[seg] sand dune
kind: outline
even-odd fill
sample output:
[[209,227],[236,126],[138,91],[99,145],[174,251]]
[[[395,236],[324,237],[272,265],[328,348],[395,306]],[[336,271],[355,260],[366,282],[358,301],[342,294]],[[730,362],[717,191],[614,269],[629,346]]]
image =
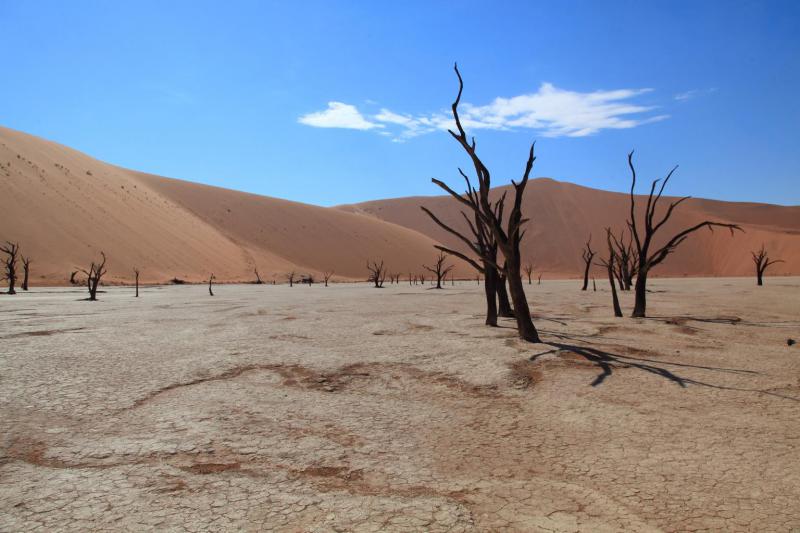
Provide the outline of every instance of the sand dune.
[[[677,231],[706,219],[739,224],[745,231],[732,238],[726,230],[703,230],[690,237],[676,252],[654,271],[654,275],[675,276],[732,276],[751,275],[753,268],[750,251],[758,249],[764,242],[772,257],[785,259],[785,263],[776,264],[768,272],[773,275],[800,273],[800,206],[789,207],[763,204],[725,202],[692,198],[682,204],[661,231],[671,237]],[[530,181],[524,201],[524,214],[531,219],[523,246],[524,257],[549,277],[575,276],[582,272],[581,249],[591,233],[595,250],[604,250],[604,228],[609,226],[618,230],[624,227],[629,207],[629,195],[598,190],[539,177]],[[466,249],[457,239],[435,225],[420,209],[420,205],[426,206],[448,224],[465,229],[460,213],[461,206],[448,196],[414,197],[367,202],[338,207],[349,212],[366,214],[413,229],[461,250]],[[667,206],[670,199],[663,197],[660,206]],[[649,183],[640,183],[641,188],[649,187]],[[501,186],[495,193],[509,188]]]
[[0,127],[0,239],[20,241],[24,253],[33,256],[34,283],[64,284],[71,270],[85,266],[103,250],[108,256],[109,282],[130,281],[133,265],[141,268],[143,281],[162,282],[175,277],[197,282],[214,272],[218,279],[228,281],[253,281],[255,264],[265,280],[283,280],[285,272],[314,273],[333,269],[338,277],[364,280],[366,259],[382,257],[391,268],[405,272],[434,255],[433,240],[414,231],[366,216],[144,174],[103,163],[67,147],[16,131]]
[[[366,259],[381,257],[394,272],[420,272],[422,263],[430,263],[435,253],[433,245],[439,242],[457,246],[457,241],[434,225],[418,208],[423,203],[449,222],[459,225],[459,206],[447,197],[411,197],[326,208],[150,175],[107,164],[64,146],[0,126],[0,240],[20,241],[24,253],[33,257],[33,284],[65,284],[70,272],[98,257],[101,250],[108,254],[109,282],[130,282],[134,265],[141,269],[143,282],[164,282],[174,277],[200,282],[212,272],[222,281],[251,281],[256,265],[264,279],[282,281],[286,272],[311,273],[334,270],[339,278],[364,280]],[[749,251],[765,243],[773,255],[787,261],[772,267],[771,275],[800,273],[800,207],[693,200],[686,202],[671,227],[687,225],[708,217],[741,224],[747,231],[732,238],[722,231],[697,233],[655,273],[662,275],[750,275],[752,268]],[[581,271],[580,250],[590,231],[599,249],[603,226],[622,227],[627,207],[627,196],[544,179],[532,180],[525,202],[525,211],[532,219],[525,241],[527,259],[548,277],[575,276]],[[460,276],[471,275],[471,270],[457,261]]]

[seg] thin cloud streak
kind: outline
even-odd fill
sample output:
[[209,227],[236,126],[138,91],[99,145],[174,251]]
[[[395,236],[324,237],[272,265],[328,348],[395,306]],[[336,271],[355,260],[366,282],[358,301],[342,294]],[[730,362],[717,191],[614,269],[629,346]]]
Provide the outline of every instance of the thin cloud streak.
[[[460,114],[464,127],[471,130],[479,129],[496,130],[533,130],[546,137],[581,137],[595,134],[605,129],[627,129],[667,119],[668,114],[652,115],[656,107],[633,103],[633,99],[652,91],[652,89],[623,89],[606,91],[580,92],[561,89],[550,83],[542,83],[537,92],[510,97],[499,97],[485,105],[462,104]],[[384,128],[378,132],[397,142],[403,142],[414,137],[441,130],[452,129],[456,126],[449,112],[440,112],[424,115],[399,113],[383,107],[377,114],[365,115],[354,106],[339,102],[329,102],[327,110],[303,115],[298,119],[300,123],[314,127],[341,128],[365,130]]]

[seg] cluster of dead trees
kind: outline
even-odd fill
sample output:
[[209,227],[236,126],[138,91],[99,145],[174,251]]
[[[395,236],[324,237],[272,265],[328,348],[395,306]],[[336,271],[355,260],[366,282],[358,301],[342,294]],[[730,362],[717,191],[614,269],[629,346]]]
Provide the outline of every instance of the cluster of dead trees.
[[16,294],[16,286],[18,279],[18,274],[17,265],[18,261],[22,263],[23,275],[21,287],[22,291],[28,291],[29,285],[31,258],[28,256],[22,256],[20,252],[20,247],[18,243],[7,241],[0,245],[0,253],[6,254],[2,261],[2,272],[0,281],[7,281],[7,294],[12,295]]
[[[666,186],[677,167],[673,168],[664,179],[657,179],[652,182],[644,209],[643,223],[637,221],[635,191],[637,177],[632,152],[628,154],[628,165],[631,173],[630,206],[629,218],[626,223],[629,237],[626,241],[624,229],[618,238],[610,228],[606,228],[606,255],[602,256],[598,264],[606,269],[612,293],[612,305],[615,316],[623,316],[617,293],[617,284],[621,290],[630,290],[633,285],[635,301],[631,317],[646,317],[648,274],[663,261],[694,232],[707,228],[712,231],[716,227],[727,228],[733,236],[735,231],[743,231],[741,227],[735,224],[705,220],[675,233],[670,238],[658,238],[659,245],[656,244],[656,236],[672,216],[679,205],[690,197],[683,197],[673,201],[668,205],[661,215],[657,216],[657,207]],[[595,253],[591,248],[591,236],[583,253],[585,268],[583,290],[587,288],[589,270]]]

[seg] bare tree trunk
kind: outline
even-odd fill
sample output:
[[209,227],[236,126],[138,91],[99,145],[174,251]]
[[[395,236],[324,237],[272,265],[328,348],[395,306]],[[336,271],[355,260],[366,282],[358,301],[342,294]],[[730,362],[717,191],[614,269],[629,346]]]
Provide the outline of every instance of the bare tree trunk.
[[214,274],[212,273],[209,279],[208,286],[209,295],[211,296],[215,296],[214,295],[212,288],[212,284],[215,278]]
[[135,297],[139,297],[139,275],[140,273],[138,269],[134,269],[135,279]]
[[29,257],[22,257],[23,269],[23,282],[21,287],[23,291],[28,291],[29,283],[29,277],[30,265],[31,261]]
[[607,269],[608,267],[608,276],[612,294],[612,301],[614,313],[614,317],[622,317],[623,315],[619,302],[614,277],[613,271],[613,267],[612,263],[609,263]]
[[499,316],[507,318],[515,318],[515,313],[511,306],[506,288],[506,284],[507,276],[493,268],[496,281],[495,286],[498,302]]
[[536,329],[533,323],[520,273],[519,256],[509,258],[506,268],[506,276],[508,280],[509,290],[514,307],[514,315],[516,319],[519,336],[526,341],[538,343],[540,340]]
[[496,327],[498,324],[498,313],[496,293],[497,291],[496,285],[497,281],[496,275],[491,273],[495,272],[494,267],[490,267],[485,270],[484,290],[486,301],[486,319],[485,324],[489,326]]
[[759,286],[763,286],[763,271],[759,269],[758,271],[757,269],[757,285]]
[[637,276],[634,289],[635,291],[635,304],[633,312],[631,316],[634,317],[646,317],[646,294],[647,290],[646,288],[648,272],[646,269],[640,269]]
[[596,292],[597,290],[596,281],[594,277],[592,279],[593,291]]

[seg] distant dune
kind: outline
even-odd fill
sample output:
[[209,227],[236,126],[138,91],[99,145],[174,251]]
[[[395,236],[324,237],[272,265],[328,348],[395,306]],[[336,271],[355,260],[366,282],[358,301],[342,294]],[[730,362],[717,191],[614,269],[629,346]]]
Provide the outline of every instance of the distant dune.
[[32,256],[33,283],[66,284],[70,271],[87,266],[103,250],[108,257],[109,282],[130,281],[134,265],[140,268],[144,282],[164,282],[174,277],[199,282],[213,272],[220,281],[253,281],[256,264],[263,279],[283,281],[285,273],[294,270],[302,274],[333,270],[339,278],[364,279],[367,273],[365,265],[368,258],[382,258],[393,271],[407,272],[435,256],[432,239],[409,229],[362,215],[149,175],[103,163],[67,147],[13,130],[0,127],[0,240],[19,241],[23,253]]
[[[447,197],[402,198],[326,208],[155,176],[113,166],[61,145],[0,126],[0,240],[16,240],[32,258],[33,284],[65,284],[70,272],[98,257],[101,250],[108,254],[109,282],[130,282],[134,265],[141,269],[143,282],[164,282],[176,276],[189,281],[202,281],[213,271],[220,281],[252,281],[256,265],[263,279],[282,281],[288,271],[317,274],[332,269],[340,279],[365,279],[367,258],[382,258],[393,272],[417,272],[435,256],[435,242],[457,245],[454,239],[431,223],[418,207],[425,204],[447,221],[459,224],[459,206]],[[770,274],[800,274],[800,207],[693,200],[686,202],[672,226],[689,224],[707,217],[741,224],[747,231],[732,238],[724,231],[697,233],[655,272],[660,275],[749,275],[752,270],[749,251],[765,243],[773,256],[787,261],[772,267]],[[532,219],[525,240],[525,255],[547,277],[575,276],[580,270],[580,250],[590,231],[596,248],[601,248],[603,226],[621,227],[627,207],[627,196],[539,178],[530,184],[524,211]],[[470,275],[470,270],[458,263],[460,276]]]
[[[781,258],[786,261],[770,267],[771,275],[800,274],[800,205],[791,207],[752,203],[726,202],[691,198],[677,207],[669,223],[658,234],[668,238],[680,230],[707,219],[738,224],[746,231],[731,237],[727,230],[702,230],[689,237],[675,253],[653,271],[656,276],[738,276],[753,274],[753,266],[750,251],[758,249],[764,242],[772,258]],[[567,277],[582,274],[581,249],[591,233],[593,249],[604,252],[606,248],[604,227],[612,227],[616,232],[624,228],[629,212],[629,195],[598,190],[544,178],[532,179],[526,190],[523,206],[523,214],[531,219],[523,243],[524,260],[532,263],[546,277]],[[339,206],[344,211],[371,215],[377,218],[413,229],[449,246],[464,250],[465,246],[457,239],[434,224],[420,209],[420,205],[427,207],[446,223],[462,229],[467,229],[460,214],[461,206],[448,196],[391,199]],[[650,183],[640,179],[639,190],[649,190]],[[658,205],[667,207],[671,198],[663,197]],[[636,199],[642,208],[647,198]],[[495,189],[493,193],[509,189],[509,186]],[[509,190],[509,201],[513,201],[513,190]],[[600,268],[595,275],[601,276]]]

